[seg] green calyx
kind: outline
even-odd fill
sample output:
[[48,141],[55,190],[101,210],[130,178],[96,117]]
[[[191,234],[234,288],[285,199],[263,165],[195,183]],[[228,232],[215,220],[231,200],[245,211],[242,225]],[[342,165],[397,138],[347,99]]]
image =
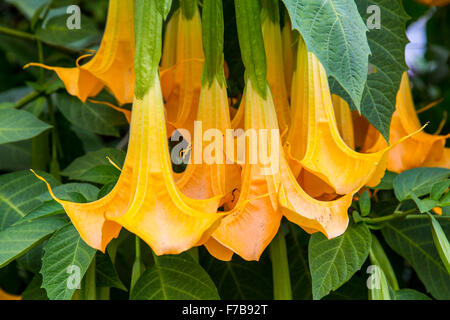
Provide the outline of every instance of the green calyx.
[[180,0],[180,6],[182,10],[182,14],[189,20],[193,18],[195,14],[196,10],[198,10],[197,1],[198,0]]
[[259,94],[265,99],[267,94],[267,81],[266,76],[267,72],[265,51],[260,18],[260,9],[259,0],[248,0],[244,1],[240,0],[235,0],[235,5],[237,26],[239,43],[241,50],[241,54],[244,65],[246,69],[246,74]]
[[224,27],[222,1],[220,0],[205,0],[203,4],[202,19],[202,34],[203,46],[205,57],[205,62],[202,75],[202,85],[207,84],[211,85],[216,77],[221,85],[225,84],[223,47],[224,41]]
[[263,21],[267,18],[269,18],[273,23],[278,24],[280,23],[279,2],[278,0],[261,0],[261,21]]
[[162,40],[162,27],[163,17],[158,5],[159,0],[136,0],[135,5],[135,42],[136,46],[135,53],[135,96],[139,99],[143,97],[154,83],[156,74],[158,73],[159,62],[161,58]]

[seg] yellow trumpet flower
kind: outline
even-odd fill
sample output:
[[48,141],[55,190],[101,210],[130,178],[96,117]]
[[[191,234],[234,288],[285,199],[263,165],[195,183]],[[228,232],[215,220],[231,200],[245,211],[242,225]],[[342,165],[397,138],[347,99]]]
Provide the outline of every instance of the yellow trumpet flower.
[[[298,48],[296,69],[294,74],[292,99],[293,117],[291,129],[288,135],[286,147],[289,157],[288,159],[295,176],[299,174],[300,168],[304,168],[316,175],[334,189],[337,194],[345,195],[355,192],[365,185],[373,186],[378,184],[384,174],[387,158],[388,147],[374,153],[359,153],[346,143],[341,135],[334,110],[326,73],[322,65],[314,54],[307,52],[305,44],[301,41]],[[349,121],[350,114],[346,112],[345,121]]]
[[[267,66],[267,80],[272,91],[273,99],[278,120],[279,128],[282,134],[287,131],[289,125],[290,115],[288,95],[285,80],[285,72],[283,60],[283,52],[282,37],[279,23],[272,20],[268,14],[266,14],[262,21],[262,31],[266,56]],[[264,15],[264,7],[262,15]]]
[[[230,117],[229,113],[226,86],[215,77],[211,84],[205,82],[202,86],[197,119],[197,123],[201,124],[201,129],[193,133],[201,139],[194,139],[192,151],[191,161],[177,182],[177,185],[184,194],[195,199],[205,199],[220,195],[224,196],[240,185],[240,168],[234,164],[227,164],[226,153],[223,139],[226,135],[226,131],[231,128]],[[205,138],[211,141],[208,145],[201,140]]]
[[[231,259],[233,252],[247,260],[258,260],[263,251],[271,241],[277,232],[282,214],[311,234],[320,231],[330,238],[341,235],[347,229],[348,221],[347,210],[351,204],[353,192],[332,201],[320,200],[314,198],[307,193],[297,181],[292,171],[288,165],[282,148],[277,148],[273,140],[267,141],[263,140],[263,149],[268,150],[272,153],[270,164],[265,166],[260,163],[254,164],[248,163],[249,156],[253,151],[254,144],[247,145],[247,161],[243,167],[241,192],[236,205],[222,221],[218,229],[213,233],[212,238],[205,245],[209,252],[218,259],[227,261]],[[267,95],[267,99],[263,99],[259,94],[253,91],[251,81],[247,81],[245,98],[248,102],[245,119],[247,129],[278,130],[278,144],[281,145],[274,104],[269,89]],[[261,143],[257,146],[261,149]]]
[[127,103],[131,103],[133,99],[134,83],[134,2],[133,0],[110,0],[109,4],[107,21],[105,30],[99,50],[91,60],[85,64],[80,65],[79,61],[91,55],[84,55],[77,59],[75,68],[52,67],[37,63],[29,63],[24,67],[35,66],[42,67],[56,72],[58,76],[64,83],[67,91],[72,95],[77,96],[81,101],[85,102],[88,97],[96,96],[102,89],[105,85],[114,95],[120,105]]
[[292,25],[289,16],[286,11],[284,22],[284,25],[282,29],[282,33],[281,38],[282,38],[283,54],[283,60],[285,81],[288,97],[290,98],[291,94],[292,80],[295,67],[295,50],[293,34],[292,29]]
[[[397,97],[396,111],[394,112],[390,128],[390,133],[389,142],[392,144],[397,143],[398,145],[392,148],[389,153],[387,169],[391,171],[399,173],[406,170],[418,167],[430,166],[450,168],[450,149],[445,147],[446,140],[450,135],[436,135],[420,132],[402,143],[398,143],[403,137],[409,135],[413,132],[418,130],[421,126],[420,122],[415,109],[410,87],[409,79],[406,71],[403,75]],[[366,138],[365,147],[369,152],[379,150],[385,147],[386,143],[379,133],[370,125],[369,130]]]
[[57,199],[48,184],[49,192],[55,200],[62,204],[83,239],[88,245],[103,251],[109,241],[119,233],[121,225],[136,234],[150,246],[156,254],[176,254],[189,249],[194,246],[203,244],[214,230],[225,213],[217,213],[222,196],[201,200],[192,199],[183,194],[176,185],[172,173],[166,134],[163,99],[158,74],[155,72],[153,85],[142,99],[135,99],[131,118],[130,139],[126,160],[119,179],[113,190],[106,197],[91,203],[78,204]]
[[[175,45],[172,40],[167,39],[166,47],[166,51],[170,51],[171,47],[175,46],[176,54],[175,65],[165,70],[167,72],[162,77],[164,99],[166,103],[167,116],[167,120],[173,127],[187,129],[192,133],[193,125],[197,112],[201,87],[201,76],[204,60],[204,56],[202,42],[202,30],[200,13],[197,6],[192,17],[188,18],[181,12],[175,15],[173,19],[178,18],[178,22],[173,21],[177,28]],[[174,35],[174,32],[166,37]]]
[[248,138],[246,146],[246,159],[243,165],[242,182],[239,198],[235,206],[222,221],[220,225],[213,234],[214,240],[218,242],[210,241],[205,244],[209,252],[217,258],[231,258],[229,249],[247,260],[258,260],[261,254],[277,233],[282,216],[279,210],[277,197],[280,180],[278,168],[273,162],[268,165],[259,160],[255,161],[249,158],[256,153],[261,154],[261,150],[268,152],[275,152],[278,158],[280,151],[275,149],[272,139],[264,139],[263,130],[278,130],[277,119],[269,88],[267,88],[267,97],[265,101],[253,87],[251,80],[247,80],[245,92],[246,105],[245,112],[245,130],[251,130],[255,134]]

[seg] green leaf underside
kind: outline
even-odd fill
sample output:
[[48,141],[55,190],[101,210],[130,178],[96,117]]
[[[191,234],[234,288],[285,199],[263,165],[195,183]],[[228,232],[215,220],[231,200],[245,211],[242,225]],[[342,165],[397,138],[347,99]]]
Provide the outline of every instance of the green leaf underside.
[[116,164],[121,168],[125,159],[126,153],[120,150],[112,148],[105,148],[96,151],[90,152],[83,156],[76,159],[66,168],[61,172],[62,175],[67,176],[72,180],[78,180],[87,172],[91,169],[103,165],[108,165],[112,166],[106,157],[108,157]]
[[[382,231],[384,237],[389,246],[411,264],[420,279],[424,284],[428,292],[438,299],[450,299],[450,277],[443,264],[435,247],[431,231],[430,221],[427,219],[412,219],[399,221],[388,223]],[[450,221],[440,220],[441,227],[447,235],[450,231]]]
[[394,191],[396,196],[399,201],[410,199],[412,194],[415,194],[415,196],[420,197],[430,193],[432,188],[435,183],[442,181],[446,179],[450,176],[450,170],[442,168],[417,168],[409,170],[403,172],[395,178],[394,183]]
[[371,246],[371,234],[369,230],[365,225],[350,225],[344,234],[336,238],[329,240],[321,234],[317,233],[312,235],[309,244],[309,264],[311,272],[313,295],[313,299],[320,299],[328,294],[331,290],[335,290],[351,278],[354,273],[360,269],[367,257]]
[[118,126],[124,125],[127,123],[123,114],[106,105],[88,102],[84,103],[79,100],[78,98],[64,93],[57,94],[58,108],[67,119],[73,124],[89,131],[104,135],[119,137],[119,131]]
[[24,254],[29,250],[38,245],[54,232],[65,225],[67,221],[64,217],[60,217],[54,216],[55,217],[50,217],[38,219],[31,222],[21,223],[22,224],[12,226],[0,232],[0,268],[8,264],[8,263]]
[[389,132],[392,115],[395,109],[397,92],[400,85],[402,75],[407,69],[405,61],[405,47],[408,42],[406,35],[406,22],[410,19],[403,8],[401,1],[383,0],[362,0],[356,2],[360,13],[365,21],[372,15],[367,13],[367,8],[372,5],[377,5],[380,9],[380,14],[381,20],[380,29],[373,29],[369,31],[367,35],[369,44],[372,54],[369,59],[370,64],[376,68],[376,72],[369,74],[364,89],[361,105],[361,112],[369,121],[376,128],[382,133],[387,141],[389,138]]
[[350,97],[354,105],[359,109],[364,87],[367,77],[369,49],[366,33],[367,29],[353,1],[343,0],[283,0],[291,19],[293,29],[298,30],[304,39],[309,51],[315,54],[324,66],[329,77],[333,77],[344,89]]
[[30,113],[22,110],[10,109],[4,109],[0,111],[0,144],[8,143],[18,141],[29,139],[38,135],[47,129],[51,128],[51,126],[40,120]]
[[42,287],[46,290],[48,297],[52,300],[66,300],[71,299],[76,289],[71,277],[77,272],[69,268],[79,268],[79,280],[81,280],[95,255],[96,250],[88,246],[80,237],[74,226],[70,224],[56,232],[48,241],[44,248],[44,256],[42,262],[42,268],[40,272],[43,277],[43,282]]
[[136,283],[131,292],[130,298],[133,300],[181,300],[185,299],[194,300],[213,300],[220,299],[216,287],[209,276],[204,269],[187,254],[170,255],[155,257],[155,264],[142,275]]

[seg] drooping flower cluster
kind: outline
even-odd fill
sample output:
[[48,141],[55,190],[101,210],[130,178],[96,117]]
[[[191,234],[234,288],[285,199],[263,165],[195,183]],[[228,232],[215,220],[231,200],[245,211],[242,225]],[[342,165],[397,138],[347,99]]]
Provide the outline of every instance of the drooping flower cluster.
[[[134,0],[110,0],[107,28],[99,51],[87,64],[71,69],[48,67],[56,71],[64,82],[68,91],[82,100],[95,95],[104,85],[113,92],[120,104],[133,101],[130,123],[130,138],[125,162],[119,179],[113,190],[103,198],[91,203],[76,203],[60,200],[49,190],[52,197],[62,205],[83,239],[92,247],[104,251],[108,243],[117,236],[123,227],[141,237],[158,255],[179,253],[203,244],[214,257],[229,261],[234,253],[247,260],[258,260],[278,231],[283,216],[309,233],[320,232],[332,239],[344,233],[349,221],[347,212],[354,194],[365,186],[377,186],[388,167],[398,171],[422,164],[440,165],[449,158],[444,137],[430,137],[420,131],[418,120],[407,118],[415,115],[406,76],[400,89],[389,147],[368,127],[366,141],[373,137],[373,145],[356,152],[358,126],[346,102],[339,97],[331,95],[325,70],[316,56],[308,50],[300,35],[294,37],[288,25],[281,31],[279,21],[262,13],[261,33],[264,43],[267,72],[266,85],[262,88],[248,76],[239,109],[231,120],[227,95],[222,48],[219,40],[218,68],[214,69],[202,33],[202,19],[197,5],[188,13],[181,9],[173,13],[167,24],[160,66],[150,76],[148,90],[141,96],[133,93],[134,81],[133,61],[134,55],[132,10]],[[169,152],[167,137],[175,132],[180,133],[190,146],[181,152],[190,159],[184,172],[175,174],[172,169],[173,151]],[[405,164],[405,152],[427,148],[430,138],[435,144],[420,163]]]

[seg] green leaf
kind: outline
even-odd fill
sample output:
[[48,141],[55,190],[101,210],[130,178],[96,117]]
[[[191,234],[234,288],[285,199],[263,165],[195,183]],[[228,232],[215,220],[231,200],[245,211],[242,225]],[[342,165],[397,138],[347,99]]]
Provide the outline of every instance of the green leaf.
[[448,241],[447,237],[439,223],[432,215],[428,213],[431,221],[431,229],[434,242],[436,248],[443,263],[446,268],[448,273],[450,274],[450,245]]
[[36,219],[65,213],[64,209],[59,203],[54,200],[50,200],[43,203],[39,206],[31,211],[27,214],[21,219],[14,224],[16,225],[22,223],[31,221]]
[[380,182],[374,189],[381,190],[391,190],[394,188],[393,184],[394,180],[398,174],[387,170],[384,176]]
[[424,213],[428,211],[437,206],[438,206],[439,202],[435,200],[428,198],[424,199],[420,199],[413,193],[412,192],[411,197],[419,209],[420,213]]
[[119,135],[119,131],[118,126],[126,124],[126,120],[123,114],[106,105],[88,102],[84,103],[82,102],[76,97],[63,93],[58,93],[57,98],[58,108],[62,113],[71,123],[89,131],[100,134],[118,137]]
[[211,277],[217,287],[220,297],[225,300],[268,300],[273,299],[273,288],[271,268],[271,263],[267,256],[263,256],[259,262],[245,261],[235,254],[231,261],[220,261],[211,256],[207,252],[201,256],[205,269]]
[[[30,211],[40,205],[41,201],[39,197],[43,192],[47,192],[47,189],[44,183],[35,177],[29,170],[0,175],[0,231],[6,228],[25,216]],[[37,173],[42,176],[54,187],[58,182],[50,175],[42,172]]]
[[120,279],[114,266],[108,254],[104,254],[97,251],[96,258],[96,283],[97,287],[110,287],[117,288],[122,290],[127,291],[126,287]]
[[67,25],[67,21],[70,16],[66,12],[67,8],[65,7],[50,10],[45,20],[39,24],[36,30],[36,37],[40,40],[46,43],[58,46],[76,50],[84,49],[90,44],[94,42],[100,35],[94,21],[90,18],[82,14],[81,17],[80,29],[69,29]]
[[359,13],[354,1],[340,0],[325,0],[321,1],[311,0],[283,0],[291,19],[293,29],[298,30],[303,37],[309,51],[316,55],[326,70],[328,76],[334,78],[348,94],[354,104],[359,111],[365,83],[367,78],[368,58],[370,51],[366,34],[367,29]]
[[312,234],[309,244],[309,266],[311,271],[313,295],[314,300],[320,299],[328,294],[331,290],[335,290],[351,278],[354,273],[359,270],[368,256],[371,245],[371,234],[368,228],[364,224],[350,225],[344,234],[336,238],[328,240],[324,235],[318,233]]
[[108,157],[115,163],[120,167],[123,165],[126,156],[125,152],[117,149],[109,148],[105,148],[97,151],[87,153],[87,154],[74,160],[70,165],[61,172],[62,175],[67,176],[72,180],[79,180],[81,176],[91,169],[101,165],[108,165],[112,166],[109,162],[106,157]]
[[431,190],[430,197],[431,199],[439,201],[443,194],[447,191],[450,186],[450,180],[446,180],[444,181],[438,182],[433,185]]
[[[83,203],[92,201],[97,200],[97,196],[99,189],[91,184],[85,183],[70,183],[62,185],[53,188],[54,195],[60,199],[70,201]],[[39,198],[43,201],[48,201],[52,200],[51,196],[47,193],[44,194]]]
[[216,287],[211,279],[204,269],[187,254],[169,255],[155,257],[155,264],[144,273],[132,289],[130,297],[133,300],[181,300],[185,299],[194,300],[213,300],[220,299]]
[[323,299],[326,300],[368,300],[367,280],[365,276],[361,276],[356,273],[352,278],[335,291],[333,291]]
[[403,172],[395,178],[394,183],[394,191],[396,196],[399,201],[403,201],[410,198],[413,193],[418,197],[420,197],[430,193],[433,185],[437,182],[440,182],[446,179],[450,176],[450,170],[442,168],[417,168],[409,170]]
[[54,232],[66,224],[67,224],[67,220],[64,217],[51,217],[39,219],[33,221],[12,226],[0,232],[0,269],[15,259],[26,253],[29,250],[38,245]]
[[366,22],[374,13],[367,13],[369,6],[376,5],[380,10],[380,19],[381,17],[380,29],[370,29],[367,35],[369,46],[372,54],[369,59],[369,63],[376,68],[376,72],[368,74],[364,89],[361,104],[361,112],[375,128],[377,128],[388,141],[389,137],[389,132],[392,115],[395,110],[397,90],[398,90],[403,72],[407,71],[407,67],[405,63],[405,47],[408,42],[406,35],[406,23],[409,19],[402,5],[402,1],[382,0],[360,0],[355,2],[363,19]]
[[395,300],[432,300],[428,296],[422,293],[412,289],[401,289],[394,292],[395,298]]
[[54,234],[47,243],[44,248],[44,254],[41,272],[43,279],[43,289],[44,287],[50,300],[67,300],[72,298],[77,286],[81,280],[94,257],[96,250],[88,246],[80,237],[74,226],[70,224]]
[[444,208],[445,207],[449,207],[450,205],[450,192],[447,192],[444,196],[440,201],[440,206]]
[[[428,292],[438,299],[450,299],[450,278],[446,269],[439,256],[434,244],[430,227],[430,223],[428,219],[406,219],[401,221],[397,221],[386,224],[382,231],[383,236],[390,247],[409,262],[416,272],[419,278],[424,284]],[[450,229],[450,221],[441,221],[441,225],[445,233],[449,235]]]
[[88,171],[81,175],[78,180],[90,182],[94,183],[105,184],[112,181],[117,181],[120,175],[120,171],[116,168],[110,164],[106,165],[97,166],[88,170]]
[[30,113],[22,110],[10,109],[2,109],[0,112],[0,144],[24,140],[29,139],[33,137],[38,135],[48,129],[52,127],[34,116]]

